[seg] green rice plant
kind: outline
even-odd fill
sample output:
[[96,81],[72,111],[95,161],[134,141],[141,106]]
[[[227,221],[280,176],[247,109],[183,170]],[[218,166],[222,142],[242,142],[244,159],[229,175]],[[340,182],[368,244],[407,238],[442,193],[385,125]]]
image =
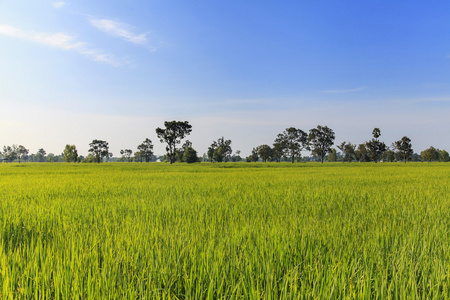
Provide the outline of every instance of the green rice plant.
[[174,164],[109,163],[100,165],[82,164],[20,164],[0,164],[0,298],[5,299],[402,299],[450,299],[450,210],[449,165],[444,163],[379,164],[305,163],[294,164],[270,163]]

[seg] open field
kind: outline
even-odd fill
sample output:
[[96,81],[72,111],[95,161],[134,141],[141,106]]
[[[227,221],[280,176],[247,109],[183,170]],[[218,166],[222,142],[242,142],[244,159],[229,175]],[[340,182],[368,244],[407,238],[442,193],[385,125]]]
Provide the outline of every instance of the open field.
[[358,164],[329,163],[322,166],[314,163],[300,164],[262,164],[239,163],[182,165],[124,163],[96,164],[0,164],[0,298],[73,299],[171,299],[304,299],[350,299],[354,298],[377,299],[450,298],[450,163]]

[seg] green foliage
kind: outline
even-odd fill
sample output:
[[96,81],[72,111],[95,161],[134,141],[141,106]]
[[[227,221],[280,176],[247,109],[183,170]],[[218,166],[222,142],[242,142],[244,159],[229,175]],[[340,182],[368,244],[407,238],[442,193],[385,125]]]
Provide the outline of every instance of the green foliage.
[[63,150],[64,161],[69,162],[77,162],[78,160],[78,153],[75,145],[71,145],[67,144],[65,147],[64,152]]
[[326,154],[331,151],[331,147],[334,143],[335,135],[334,131],[326,126],[322,126],[318,125],[316,128],[311,129],[308,138],[309,143],[312,148],[312,153],[320,157],[322,164]]
[[231,140],[227,140],[222,137],[215,141],[214,141],[208,149],[208,156],[210,159],[210,161],[220,162],[224,161],[227,162],[229,157],[231,159],[232,148],[231,147]]
[[373,135],[373,139],[367,142],[366,143],[367,154],[372,161],[376,163],[380,160],[383,154],[387,149],[387,147],[385,143],[379,141],[378,139],[381,135],[380,130],[379,128],[375,128],[372,133]]
[[194,163],[199,162],[199,159],[197,155],[197,151],[195,150],[191,147],[187,147],[184,152],[183,157],[183,161],[187,163]]
[[401,140],[394,142],[394,148],[398,151],[396,152],[400,159],[404,161],[405,164],[409,158],[410,160],[413,154],[412,145],[411,146],[411,141],[408,137],[404,136]]
[[253,148],[252,151],[251,155],[247,158],[247,162],[257,162],[259,159],[258,151],[257,148]]
[[291,127],[286,129],[283,133],[279,134],[278,135],[273,146],[278,148],[275,150],[277,151],[276,155],[278,159],[282,157],[280,154],[291,157],[291,162],[294,163],[295,159],[299,159],[301,156],[301,150],[309,150],[308,141],[308,136],[305,132],[300,129],[295,128]]
[[422,161],[430,161],[428,162],[435,161],[439,161],[440,155],[440,151],[432,146],[427,149],[421,152],[421,155]]
[[112,153],[109,152],[109,146],[108,142],[101,140],[94,139],[89,145],[90,147],[88,151],[88,152],[92,154],[93,160],[97,163],[101,163],[105,158],[107,159],[111,157],[112,157]]
[[439,161],[440,160],[442,162],[449,162],[450,160],[450,156],[448,152],[446,150],[442,150],[440,153]]
[[137,146],[138,152],[138,153],[135,153],[135,157],[136,155],[140,162],[142,159],[146,161],[144,162],[150,162],[153,156],[153,147],[154,147],[151,140],[147,138],[143,141],[143,143]]
[[342,152],[343,159],[342,157],[343,162],[347,161],[348,162],[350,163],[351,162],[356,158],[356,145],[355,145],[350,142],[345,142],[345,141],[341,143],[342,144],[337,146]]
[[331,162],[336,162],[337,158],[337,154],[336,149],[332,148],[328,155],[328,161]]
[[160,128],[156,128],[156,133],[161,143],[165,143],[167,144],[166,148],[167,156],[171,164],[175,162],[177,157],[177,151],[176,145],[181,143],[181,140],[191,133],[192,127],[188,121],[164,121],[165,129]]
[[448,194],[448,167],[447,163],[376,164],[281,164],[245,163],[178,165],[170,167],[164,164],[155,163],[150,165],[136,164],[29,164],[21,169],[15,164],[0,164],[0,239],[0,298],[5,299],[449,299],[448,274],[450,267],[450,218],[450,198]]
[[273,152],[271,147],[266,144],[264,144],[257,147],[257,151],[259,156],[263,161],[264,162],[271,159],[273,155]]

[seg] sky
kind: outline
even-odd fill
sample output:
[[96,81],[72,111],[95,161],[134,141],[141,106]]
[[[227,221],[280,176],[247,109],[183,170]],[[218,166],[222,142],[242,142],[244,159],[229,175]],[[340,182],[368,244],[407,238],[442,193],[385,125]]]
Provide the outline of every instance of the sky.
[[381,128],[380,140],[389,145],[405,136],[411,138],[414,151],[418,153],[430,146],[450,151],[450,1],[261,1],[99,0],[1,0],[0,8],[0,145],[22,144],[34,153],[40,148],[59,155],[67,144],[75,144],[80,154],[85,156],[93,138],[109,141],[111,152],[118,157],[121,149],[133,149],[148,137],[152,140],[157,154],[163,154],[165,147],[156,136],[155,127],[164,127],[164,121],[189,121],[194,130],[188,138],[200,155],[206,152],[209,145],[222,136],[232,140],[232,148],[247,156],[253,147],[263,144],[272,144],[277,135],[290,126],[307,131],[319,125],[326,125],[335,131],[337,145],[346,140],[356,144],[370,140],[373,127]]

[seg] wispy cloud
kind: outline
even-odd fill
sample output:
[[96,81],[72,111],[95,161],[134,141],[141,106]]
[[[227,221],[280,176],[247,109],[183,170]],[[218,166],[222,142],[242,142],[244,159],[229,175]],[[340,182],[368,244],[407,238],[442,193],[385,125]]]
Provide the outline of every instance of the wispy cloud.
[[44,45],[64,50],[73,50],[94,60],[116,66],[124,64],[125,62],[117,58],[113,55],[100,50],[92,49],[87,46],[87,43],[78,41],[72,36],[62,33],[57,33],[53,34],[38,32],[29,32],[7,24],[0,24],[0,35],[31,41]]
[[338,94],[345,93],[350,93],[362,91],[366,89],[368,87],[358,87],[360,88],[348,89],[344,89],[326,90],[322,92],[324,93]]
[[61,8],[66,5],[66,2],[62,1],[58,1],[60,2],[54,2],[52,3],[53,7],[57,9]]
[[96,28],[115,37],[119,37],[128,42],[139,45],[150,47],[151,50],[156,50],[155,48],[150,46],[147,37],[148,33],[143,33],[137,34],[132,31],[132,26],[128,24],[107,19],[96,19],[91,17],[89,20],[90,24]]

